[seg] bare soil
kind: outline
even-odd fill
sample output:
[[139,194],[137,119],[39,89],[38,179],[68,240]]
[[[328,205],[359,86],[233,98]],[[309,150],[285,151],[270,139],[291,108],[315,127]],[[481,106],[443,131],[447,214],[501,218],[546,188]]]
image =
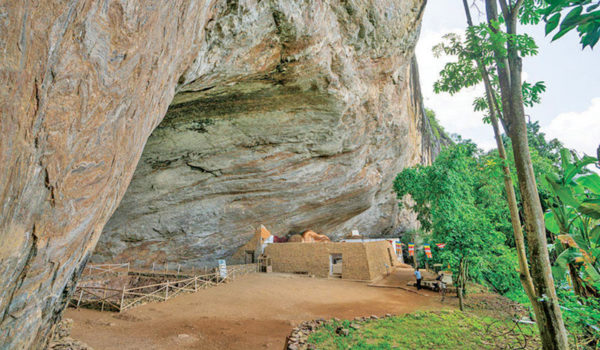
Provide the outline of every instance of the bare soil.
[[[82,309],[68,309],[64,316],[74,320],[72,337],[82,341],[98,350],[105,349],[131,350],[136,349],[282,349],[286,338],[294,326],[305,320],[335,317],[345,319],[361,316],[409,313],[418,310],[436,310],[455,307],[439,302],[440,298],[435,292],[421,290],[419,294],[396,288],[375,288],[361,282],[354,282],[337,279],[322,279],[280,274],[252,274],[238,278],[232,282],[190,294],[179,296],[163,303],[150,303],[119,314]],[[404,285],[413,278],[411,269],[400,269],[394,275],[394,282]]]

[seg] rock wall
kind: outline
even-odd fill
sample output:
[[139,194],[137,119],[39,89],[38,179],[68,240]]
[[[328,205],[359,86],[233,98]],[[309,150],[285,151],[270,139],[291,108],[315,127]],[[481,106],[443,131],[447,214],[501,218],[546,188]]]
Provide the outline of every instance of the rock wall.
[[[228,258],[250,239],[259,225],[264,224],[276,235],[285,236],[311,229],[333,237],[347,235],[353,228],[372,235],[391,234],[414,219],[400,213],[392,186],[393,179],[402,168],[421,162],[428,162],[437,145],[427,132],[428,124],[423,117],[416,64],[409,59],[395,62],[357,58],[322,69],[313,69],[310,55],[279,65],[277,78],[264,76],[226,86],[209,87],[203,91],[183,92],[176,96],[164,119],[149,138],[131,183],[119,207],[106,226],[94,253],[94,261],[128,261],[145,266],[169,261],[199,266],[216,264],[217,259]],[[339,81],[334,87],[330,81],[333,77]]]
[[[139,207],[141,215],[168,203],[164,222],[156,217],[147,226],[157,228],[161,237],[182,237],[176,207],[182,212],[186,201],[169,200],[168,183],[188,186],[193,177],[215,210],[204,210],[205,216],[227,214],[245,220],[269,206],[283,205],[292,210],[295,198],[285,198],[284,204],[265,196],[265,186],[278,193],[299,194],[291,188],[305,179],[313,179],[305,188],[329,204],[324,211],[302,198],[298,217],[288,211],[289,221],[301,227],[309,221],[334,228],[332,223],[363,227],[382,221],[377,227],[389,226],[382,216],[391,205],[386,200],[384,171],[421,161],[419,114],[406,107],[410,102],[408,69],[425,0],[268,0],[70,1],[50,0],[38,2],[0,0],[0,87],[0,180],[0,337],[3,349],[42,348],[63,310],[76,281],[104,227],[123,197],[151,131],[159,124],[172,101],[171,114],[155,135],[170,135],[179,128],[182,137],[148,143],[170,145],[164,157],[153,153],[140,166],[140,172],[157,172],[174,162],[175,176],[152,180],[160,198],[152,210],[147,201]],[[258,199],[244,213],[236,197],[247,203],[253,195]],[[231,242],[203,237],[213,247]],[[182,198],[195,199],[193,194],[181,189]],[[266,186],[256,173],[267,173]],[[228,154],[228,158],[213,156],[219,152]],[[202,213],[196,208],[188,217]],[[135,208],[125,214],[135,216]]]

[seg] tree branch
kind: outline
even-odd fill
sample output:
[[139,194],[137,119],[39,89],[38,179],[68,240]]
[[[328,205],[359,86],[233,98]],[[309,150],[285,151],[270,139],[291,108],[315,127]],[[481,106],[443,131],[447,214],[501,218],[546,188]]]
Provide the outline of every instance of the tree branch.
[[473,23],[467,0],[463,0],[463,4],[464,8],[468,26],[471,27],[473,26]]
[[511,17],[511,12],[508,4],[506,0],[498,0],[498,1],[500,5],[501,9],[505,22],[506,23],[508,23]]
[[522,5],[524,1],[525,0],[517,0],[517,1],[511,10],[511,17],[512,19],[516,19],[518,15],[520,8]]

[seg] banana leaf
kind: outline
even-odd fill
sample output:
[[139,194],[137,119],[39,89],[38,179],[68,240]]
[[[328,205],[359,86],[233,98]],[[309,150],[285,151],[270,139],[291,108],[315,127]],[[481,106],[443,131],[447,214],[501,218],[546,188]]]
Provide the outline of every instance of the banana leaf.
[[600,198],[597,198],[593,199],[587,199],[582,202],[580,206],[577,207],[577,210],[583,214],[595,219],[600,219]]
[[[596,245],[600,245],[600,225],[598,225],[592,229],[590,233],[590,240]],[[597,254],[596,256],[598,256]]]
[[546,229],[555,234],[559,234],[560,233],[560,229],[554,213],[553,211],[548,211],[550,212],[545,213],[544,218]]
[[592,193],[598,195],[600,195],[600,175],[596,174],[597,173],[593,173],[588,175],[582,176],[576,179],[577,183],[583,186],[587,189]]
[[563,251],[557,258],[552,268],[552,272],[554,277],[561,280],[565,278],[565,276],[567,269],[567,265],[575,262],[575,259],[582,256],[578,248],[570,248]]
[[574,192],[572,188],[567,185],[567,186],[561,184],[550,176],[546,176],[546,179],[551,188],[553,193],[561,200],[561,202],[572,207],[576,208],[580,207],[581,201],[577,199]]

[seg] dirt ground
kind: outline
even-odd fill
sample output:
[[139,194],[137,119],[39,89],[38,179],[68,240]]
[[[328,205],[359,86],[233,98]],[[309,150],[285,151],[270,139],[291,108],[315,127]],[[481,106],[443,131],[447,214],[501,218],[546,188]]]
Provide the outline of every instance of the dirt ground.
[[[453,307],[448,304],[441,304],[437,293],[421,290],[419,294],[401,289],[369,287],[366,283],[346,281],[339,279],[322,279],[280,274],[251,274],[239,278],[232,282],[190,294],[178,296],[166,302],[146,304],[120,314],[81,309],[67,309],[65,317],[74,319],[72,337],[88,344],[97,350],[108,349],[128,350],[143,349],[282,349],[287,335],[295,325],[305,320],[336,317],[346,319],[361,316],[408,313],[418,310],[434,310]],[[406,285],[405,281],[412,280],[412,269],[401,269],[394,275],[394,281]]]

